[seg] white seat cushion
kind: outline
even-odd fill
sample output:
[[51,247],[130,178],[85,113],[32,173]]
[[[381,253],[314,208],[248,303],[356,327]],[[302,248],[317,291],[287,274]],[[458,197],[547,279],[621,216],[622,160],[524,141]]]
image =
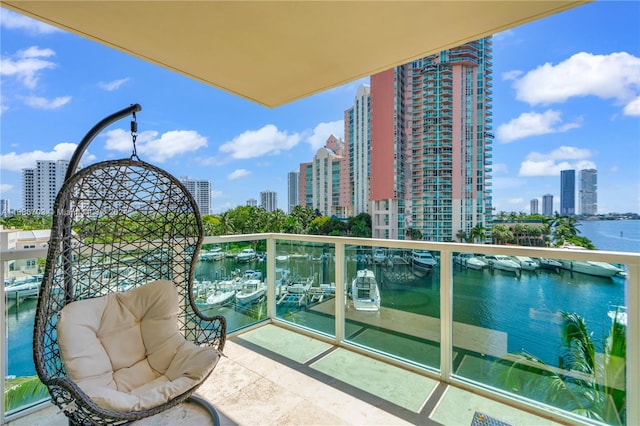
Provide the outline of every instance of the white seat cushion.
[[177,323],[179,311],[177,290],[171,281],[159,280],[127,292],[110,294],[102,297],[73,302],[62,309],[58,320],[57,331],[61,358],[70,378],[100,406],[118,411],[138,411],[155,407],[189,390],[203,380],[217,364],[219,356],[217,350],[211,347],[199,347],[188,341],[179,332]]

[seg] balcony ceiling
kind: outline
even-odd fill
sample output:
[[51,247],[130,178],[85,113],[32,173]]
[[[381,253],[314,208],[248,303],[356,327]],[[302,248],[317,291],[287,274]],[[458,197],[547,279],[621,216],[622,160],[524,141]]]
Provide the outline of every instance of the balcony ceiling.
[[194,79],[269,107],[275,107],[390,68],[417,58],[587,3],[587,1],[345,1],[30,1],[1,0],[3,6],[177,72]]

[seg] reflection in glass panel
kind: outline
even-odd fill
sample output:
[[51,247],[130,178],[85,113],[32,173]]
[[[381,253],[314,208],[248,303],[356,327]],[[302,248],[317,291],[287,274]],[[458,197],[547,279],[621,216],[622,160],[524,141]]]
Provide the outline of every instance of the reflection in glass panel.
[[624,265],[612,265],[601,262],[585,262],[510,256],[481,256],[468,253],[454,255],[454,331],[453,346],[461,355],[454,367],[457,375],[576,413],[599,419],[609,424],[625,424],[624,402],[625,398],[626,318]]
[[195,272],[193,288],[197,307],[207,315],[222,315],[226,317],[228,334],[266,319],[267,315],[266,302],[266,239],[255,241],[242,241],[226,243],[221,245],[205,244],[201,250]]
[[335,248],[333,244],[279,240],[276,243],[276,314],[278,318],[330,336],[335,336]]
[[345,271],[347,298],[345,309],[345,334],[346,340],[405,361],[437,369],[440,364],[440,312],[439,281],[440,277],[439,254],[423,250],[404,250],[385,247],[347,246],[345,252]]
[[5,404],[6,412],[10,412],[48,397],[48,392],[46,388],[39,380],[36,374],[33,359],[33,351],[32,347],[34,322],[38,293],[43,276],[35,267],[36,263],[35,259],[15,261],[25,263],[32,262],[33,268],[29,268],[20,266],[19,270],[10,272],[10,276],[4,279],[5,310],[6,328],[6,355],[7,369],[4,373]]

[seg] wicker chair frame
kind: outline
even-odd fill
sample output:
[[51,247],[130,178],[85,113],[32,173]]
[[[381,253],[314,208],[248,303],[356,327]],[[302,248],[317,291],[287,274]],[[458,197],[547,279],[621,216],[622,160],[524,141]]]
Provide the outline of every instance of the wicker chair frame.
[[[53,223],[43,282],[40,290],[34,326],[34,362],[39,379],[47,386],[53,402],[64,411],[71,424],[124,424],[160,413],[189,399],[201,383],[166,403],[145,411],[119,412],[98,406],[68,376],[60,357],[56,328],[59,311],[73,301],[92,298],[141,286],[158,279],[171,280],[178,289],[180,311],[178,328],[185,338],[198,345],[212,346],[222,353],[226,337],[226,319],[222,316],[207,316],[198,309],[193,298],[193,276],[203,238],[202,222],[195,200],[181,182],[165,171],[131,156],[132,158],[95,163],[67,177],[55,201]],[[215,423],[219,422],[217,414],[204,400],[193,395],[192,401],[210,409]]]

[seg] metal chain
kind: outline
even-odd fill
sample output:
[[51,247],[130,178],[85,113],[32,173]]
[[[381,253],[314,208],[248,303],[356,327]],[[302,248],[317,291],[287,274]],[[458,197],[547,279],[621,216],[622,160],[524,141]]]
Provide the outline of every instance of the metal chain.
[[137,154],[136,144],[137,134],[137,126],[136,115],[135,111],[131,114],[133,115],[133,119],[131,122],[131,134],[133,145],[133,151],[131,157],[131,159],[135,159],[140,160],[140,159]]

